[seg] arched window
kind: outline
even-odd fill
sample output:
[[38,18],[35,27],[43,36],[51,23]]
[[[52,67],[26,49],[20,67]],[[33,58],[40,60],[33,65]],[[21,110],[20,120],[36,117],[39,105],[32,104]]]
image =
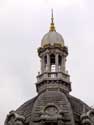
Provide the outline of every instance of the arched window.
[[58,58],[58,70],[61,71],[62,60],[62,56],[59,55]]
[[56,70],[55,60],[55,56],[56,55],[52,54],[50,56],[50,62],[51,68],[51,72],[55,72]]
[[51,65],[55,65],[55,56],[56,55],[52,54],[50,56],[50,61]]
[[44,61],[46,65],[47,63],[47,56],[44,56]]
[[62,63],[62,56],[59,55],[59,58],[58,61],[60,67]]

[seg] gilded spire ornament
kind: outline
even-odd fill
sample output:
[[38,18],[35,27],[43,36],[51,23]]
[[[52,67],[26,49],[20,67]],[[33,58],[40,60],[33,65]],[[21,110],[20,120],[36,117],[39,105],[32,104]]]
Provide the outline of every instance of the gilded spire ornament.
[[56,31],[55,28],[54,23],[53,19],[54,21],[53,12],[53,8],[51,11],[51,19],[50,30],[48,31],[53,31],[51,32]]

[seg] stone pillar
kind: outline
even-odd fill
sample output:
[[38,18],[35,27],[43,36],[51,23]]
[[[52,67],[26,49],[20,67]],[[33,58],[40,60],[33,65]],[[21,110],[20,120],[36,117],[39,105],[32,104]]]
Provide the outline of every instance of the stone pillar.
[[58,70],[59,66],[59,63],[58,54],[56,54],[55,59],[56,71],[57,73],[59,69]]
[[44,58],[43,56],[41,59],[41,73],[44,73],[45,69]]
[[51,70],[50,61],[50,57],[48,53],[47,56],[47,72],[50,72]]
[[66,60],[64,56],[62,56],[62,60],[61,69],[62,72],[65,72],[65,64]]

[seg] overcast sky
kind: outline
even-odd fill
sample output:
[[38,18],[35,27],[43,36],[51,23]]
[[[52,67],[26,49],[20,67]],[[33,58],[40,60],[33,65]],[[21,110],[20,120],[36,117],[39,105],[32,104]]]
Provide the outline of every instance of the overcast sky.
[[24,102],[36,95],[36,90],[35,86],[37,73],[40,69],[40,61],[37,55],[37,48],[40,46],[41,40],[44,34],[49,31],[50,22],[51,8],[55,9],[54,10],[54,20],[57,32],[61,33],[65,41],[65,45],[67,45],[69,50],[69,55],[67,59],[67,69],[71,77],[72,87],[72,95],[81,99],[91,106],[94,105],[94,99],[93,95],[94,89],[94,0],[0,0],[0,125],[3,125],[4,120],[6,115],[10,110],[14,110],[20,106]]

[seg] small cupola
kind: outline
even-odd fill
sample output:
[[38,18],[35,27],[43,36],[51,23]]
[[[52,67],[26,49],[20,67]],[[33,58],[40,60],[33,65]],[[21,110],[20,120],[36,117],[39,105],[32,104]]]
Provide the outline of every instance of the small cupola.
[[43,36],[41,43],[41,47],[38,48],[38,54],[40,58],[41,66],[40,72],[37,77],[37,81],[36,85],[37,89],[37,93],[38,91],[39,93],[49,89],[59,90],[60,88],[63,91],[67,92],[67,93],[71,91],[70,76],[69,76],[67,71],[66,70],[66,59],[68,55],[68,49],[64,44],[64,40],[62,36],[62,34],[61,36],[58,32],[57,33],[54,25],[53,10],[52,12],[51,23],[49,31],[46,35]]
[[62,46],[63,48],[64,44],[64,40],[61,34],[57,32],[56,31],[54,24],[54,23],[53,19],[54,21],[53,15],[53,11],[52,9],[52,14],[50,27],[49,32],[44,35],[41,41],[41,47],[44,47],[48,45],[52,45],[53,47],[54,44],[58,44]]

